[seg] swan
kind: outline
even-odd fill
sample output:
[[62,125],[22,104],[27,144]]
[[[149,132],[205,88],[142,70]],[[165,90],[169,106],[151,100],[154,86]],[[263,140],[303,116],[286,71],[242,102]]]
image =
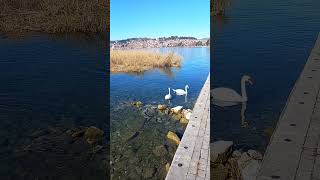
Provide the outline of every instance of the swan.
[[170,92],[170,88],[168,88],[169,94],[165,95],[165,100],[170,100],[172,97]]
[[244,75],[241,80],[241,95],[236,92],[235,90],[228,88],[222,87],[216,88],[212,90],[213,104],[220,106],[232,106],[242,102],[247,102],[248,98],[247,99],[246,88],[246,82],[247,82],[252,85],[253,83],[252,79],[250,76],[246,75]]
[[185,90],[181,89],[173,89],[173,90],[176,94],[177,95],[182,96],[183,95],[187,95],[188,93],[187,89],[190,87],[187,85],[185,87]]

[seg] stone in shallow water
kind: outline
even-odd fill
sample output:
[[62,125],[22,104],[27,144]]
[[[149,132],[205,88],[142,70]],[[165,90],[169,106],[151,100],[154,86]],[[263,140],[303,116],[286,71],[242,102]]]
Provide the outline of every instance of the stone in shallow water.
[[146,178],[150,178],[154,176],[152,175],[156,172],[155,168],[144,168],[143,171],[143,177]]
[[181,118],[180,121],[181,124],[188,124],[189,120],[185,118]]
[[166,136],[169,140],[173,141],[175,144],[179,145],[180,143],[180,138],[173,132],[169,131]]
[[173,114],[173,116],[172,116],[175,120],[179,121],[182,117],[182,115],[180,114]]
[[87,128],[84,135],[85,135],[85,137],[86,141],[90,144],[94,144],[98,142],[103,140],[103,138],[104,132],[100,129],[93,126],[92,126],[88,128]]
[[136,101],[138,102],[133,102],[132,105],[138,107],[142,107],[143,105],[144,104],[140,101]]
[[84,129],[77,131],[73,133],[72,133],[71,137],[72,135],[72,138],[76,138],[81,137],[83,136],[86,130],[87,129]]
[[226,141],[220,140],[222,141],[217,141],[213,143],[210,144],[210,161],[214,163],[222,163],[226,162],[228,158],[232,152],[233,141]]
[[240,158],[242,153],[238,150],[235,150],[234,152],[233,150],[232,157],[236,158]]
[[184,106],[177,106],[173,108],[171,108],[171,110],[172,112],[177,114],[180,113],[183,107]]
[[168,107],[166,105],[158,105],[158,110],[164,110]]
[[241,172],[243,179],[244,180],[256,180],[256,177],[261,166],[261,162],[257,160],[253,160],[253,158],[242,170],[241,168]]
[[248,152],[247,152],[250,157],[257,160],[262,160],[263,157],[261,153],[257,151],[253,150],[248,150]]
[[166,163],[165,168],[166,172],[168,173],[170,168],[170,164],[168,163]]
[[228,169],[222,164],[218,164],[213,166],[212,166],[210,174],[210,179],[217,180],[226,180],[228,176]]
[[192,114],[192,110],[188,109],[184,110],[182,112],[184,118],[188,120],[190,120],[190,118]]
[[160,146],[155,147],[155,149],[153,149],[153,154],[156,156],[164,156],[167,152],[166,148],[162,145],[158,145]]

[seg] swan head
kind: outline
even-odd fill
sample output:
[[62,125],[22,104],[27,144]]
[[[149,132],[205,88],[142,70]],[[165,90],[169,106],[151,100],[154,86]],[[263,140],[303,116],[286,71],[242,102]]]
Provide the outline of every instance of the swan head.
[[186,84],[185,89],[189,88],[188,84],[187,86]]
[[242,79],[243,82],[247,82],[252,85],[253,83],[253,79],[248,75],[244,75],[242,78]]

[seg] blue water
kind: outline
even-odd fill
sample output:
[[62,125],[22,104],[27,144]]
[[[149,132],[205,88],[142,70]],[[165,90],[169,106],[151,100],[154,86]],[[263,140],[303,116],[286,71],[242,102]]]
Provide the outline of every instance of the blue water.
[[56,36],[43,34],[34,34],[18,39],[7,38],[0,40],[0,134],[0,179],[89,179],[105,179],[108,165],[106,143],[101,144],[106,148],[94,156],[89,155],[93,149],[81,140],[72,141],[67,132],[83,127],[94,126],[103,129],[108,136],[109,124],[107,120],[107,97],[105,91],[107,87],[107,77],[105,53],[105,40],[84,35],[70,34]]
[[213,77],[211,81],[213,87],[217,87],[221,86],[230,87],[240,92],[240,80],[242,75],[249,74],[255,81],[255,85],[247,87],[248,101],[246,112],[246,118],[251,127],[247,128],[241,128],[240,119],[240,106],[225,108],[216,107],[213,113],[211,130],[212,140],[224,139],[225,140],[232,140],[241,147],[249,147],[258,149],[264,151],[268,142],[268,138],[264,131],[266,128],[275,126],[282,109],[286,102],[288,96],[306,61],[320,30],[320,1],[308,0],[285,0],[281,1],[273,0],[267,1],[243,0],[241,1],[232,1],[230,6],[227,11],[226,17],[222,18],[212,18],[211,37],[213,43],[211,72]]

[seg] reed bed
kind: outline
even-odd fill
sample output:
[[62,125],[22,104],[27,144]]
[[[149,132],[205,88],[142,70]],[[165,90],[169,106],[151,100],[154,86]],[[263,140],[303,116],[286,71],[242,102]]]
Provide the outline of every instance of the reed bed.
[[0,0],[0,32],[21,32],[32,31],[52,33],[78,32],[93,33],[104,33],[108,31],[109,23],[109,0]]
[[140,50],[111,50],[110,53],[110,68],[111,72],[115,73],[118,72],[143,72],[151,69],[158,68],[180,67],[182,58],[181,56],[173,52],[166,53],[162,53],[150,51]]
[[216,16],[223,16],[225,15],[225,11],[228,6],[230,6],[230,0],[211,0],[210,7],[211,15]]

